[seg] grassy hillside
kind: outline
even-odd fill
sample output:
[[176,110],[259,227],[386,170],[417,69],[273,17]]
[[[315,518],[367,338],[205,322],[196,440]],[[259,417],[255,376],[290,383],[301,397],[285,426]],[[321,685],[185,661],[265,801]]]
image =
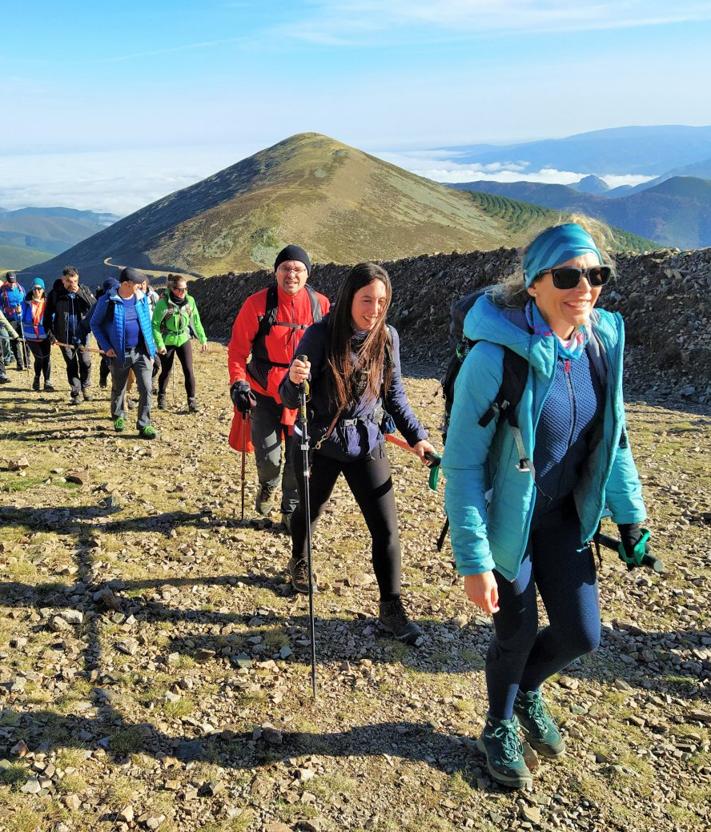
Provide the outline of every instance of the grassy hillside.
[[43,208],[39,207],[6,211],[0,210],[0,244],[39,249],[52,255],[59,253],[105,228],[119,218],[113,215],[58,207]]
[[578,211],[600,219],[635,236],[657,241],[660,245],[690,249],[711,246],[711,181],[690,177],[673,177],[654,186],[619,197],[586,194],[566,186],[527,182],[505,183],[482,181],[455,184],[453,188],[479,193],[486,192],[492,199],[509,198],[524,200],[539,206],[565,212]]
[[4,272],[10,269],[15,270],[26,269],[36,264],[41,263],[51,256],[49,252],[22,246],[5,245],[0,242],[0,272]]
[[287,242],[298,241],[308,249],[316,261],[350,263],[369,258],[390,259],[440,251],[484,249],[520,243],[545,220],[536,214],[512,224],[504,215],[488,212],[486,207],[461,194],[317,133],[296,135],[190,187],[155,202],[45,264],[48,273],[54,273],[66,260],[77,264],[90,281],[103,276],[103,257],[149,269],[172,269],[209,275],[234,271],[243,271],[271,265],[276,252]]

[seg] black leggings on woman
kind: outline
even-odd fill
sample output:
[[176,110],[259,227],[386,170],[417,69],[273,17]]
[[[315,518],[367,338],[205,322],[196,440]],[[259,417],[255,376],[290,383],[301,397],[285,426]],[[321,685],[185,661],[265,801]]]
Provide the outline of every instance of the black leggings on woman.
[[[382,445],[373,451],[372,457],[348,462],[337,461],[317,452],[313,452],[310,481],[310,509],[312,531],[333,489],[341,471],[364,517],[372,538],[372,561],[382,600],[387,601],[400,596],[400,575],[401,559],[396,506],[389,463]],[[306,530],[304,506],[304,481],[300,454],[296,453],[293,461],[296,467],[300,501],[291,519],[292,547],[293,559],[300,560],[306,558]]]
[[169,346],[166,347],[167,353],[160,357],[161,365],[161,372],[159,378],[158,385],[159,395],[165,394],[170,374],[172,370],[174,359],[176,352],[183,371],[185,388],[188,398],[194,398],[196,386],[193,368],[192,349],[191,341],[189,340],[177,347]]
[[34,358],[34,375],[38,381],[42,375],[46,384],[50,379],[50,365],[51,345],[49,339],[45,339],[41,341],[27,341],[27,345]]

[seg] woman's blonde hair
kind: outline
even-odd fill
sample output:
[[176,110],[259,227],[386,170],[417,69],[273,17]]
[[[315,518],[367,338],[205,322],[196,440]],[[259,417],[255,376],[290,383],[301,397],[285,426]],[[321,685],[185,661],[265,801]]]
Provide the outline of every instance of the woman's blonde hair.
[[[514,272],[502,281],[491,288],[489,294],[494,303],[501,307],[514,308],[523,308],[530,297],[526,288],[523,271],[521,264],[528,248],[527,246],[519,251],[520,257],[519,264]],[[598,220],[582,214],[572,214],[565,216],[561,215],[555,226],[567,223],[577,223],[591,235],[600,253],[603,263],[614,266],[614,257],[609,250],[613,243],[613,237],[610,227]]]

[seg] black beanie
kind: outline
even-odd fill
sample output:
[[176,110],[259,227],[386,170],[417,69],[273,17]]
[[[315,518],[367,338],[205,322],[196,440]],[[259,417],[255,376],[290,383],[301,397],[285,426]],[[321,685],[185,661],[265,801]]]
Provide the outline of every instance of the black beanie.
[[281,250],[276,257],[274,265],[274,272],[282,262],[291,261],[297,261],[303,263],[306,267],[308,275],[310,276],[312,267],[310,259],[305,250],[298,245],[290,244]]
[[142,272],[132,267],[124,267],[119,274],[119,283],[128,282],[139,285],[143,283],[146,278]]

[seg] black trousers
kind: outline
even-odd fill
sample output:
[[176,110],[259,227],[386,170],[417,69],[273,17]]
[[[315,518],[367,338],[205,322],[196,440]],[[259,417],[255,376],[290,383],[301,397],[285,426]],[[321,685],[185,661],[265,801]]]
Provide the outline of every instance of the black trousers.
[[[16,361],[18,369],[23,369],[27,366],[29,366],[29,352],[26,346],[26,342],[18,338],[10,341],[12,351]],[[15,325],[19,329],[17,322],[13,322]]]
[[39,380],[42,375],[46,384],[50,379],[50,367],[51,345],[49,339],[45,339],[41,341],[27,341],[27,344],[34,358],[34,371],[35,379]]
[[158,382],[159,396],[165,393],[176,353],[180,362],[183,371],[185,388],[186,393],[188,398],[194,398],[196,386],[193,368],[192,349],[191,341],[189,340],[178,347],[166,346],[167,353],[160,357],[161,363],[161,370]]
[[67,373],[67,377],[71,390],[71,394],[74,398],[80,395],[82,390],[90,386],[91,354],[88,350],[84,350],[79,347],[60,347],[66,365]]
[[[330,496],[340,473],[342,473],[362,513],[372,538],[372,561],[382,600],[391,600],[400,595],[401,572],[401,557],[396,506],[389,463],[383,445],[375,449],[371,457],[349,462],[339,462],[315,451],[312,455],[310,486],[310,515],[312,531]],[[293,513],[291,522],[292,542],[292,555],[297,560],[306,558],[306,529],[302,457],[297,446],[292,459],[296,469],[300,498],[300,504]]]

